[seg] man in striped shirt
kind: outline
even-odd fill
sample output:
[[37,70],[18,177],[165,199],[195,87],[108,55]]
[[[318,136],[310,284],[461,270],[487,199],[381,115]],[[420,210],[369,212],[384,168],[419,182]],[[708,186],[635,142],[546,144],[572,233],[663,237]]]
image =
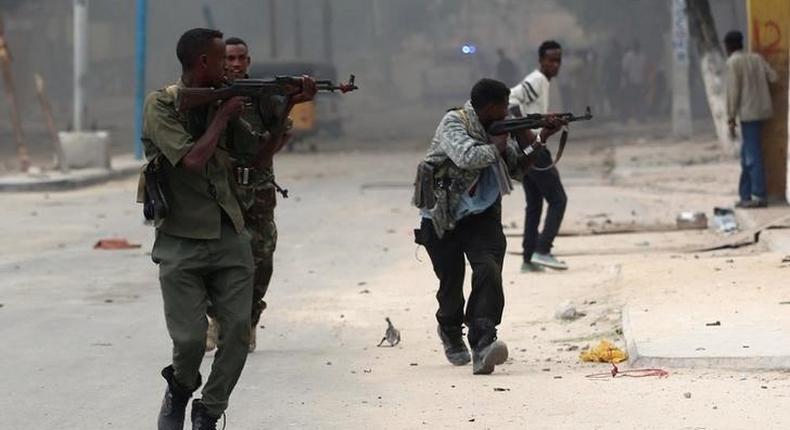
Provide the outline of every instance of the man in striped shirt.
[[[567,266],[564,262],[557,260],[551,253],[553,242],[559,230],[565,211],[567,199],[558,171],[556,167],[547,168],[553,163],[549,149],[544,148],[539,151],[534,167],[527,171],[522,181],[526,198],[525,222],[524,227],[522,272],[534,272],[543,271],[547,267],[558,270],[566,270]],[[548,113],[550,80],[558,74],[562,60],[562,52],[560,44],[552,40],[542,42],[539,48],[539,68],[526,76],[522,83],[511,89],[510,101],[511,111],[514,115],[519,116],[535,113],[544,114]],[[544,198],[549,205],[543,230],[539,234],[539,228]]]

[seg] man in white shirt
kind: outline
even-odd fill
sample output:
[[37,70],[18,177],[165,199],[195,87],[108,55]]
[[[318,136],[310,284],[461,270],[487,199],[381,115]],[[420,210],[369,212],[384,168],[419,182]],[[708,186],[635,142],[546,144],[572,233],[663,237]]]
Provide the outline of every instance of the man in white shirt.
[[[567,270],[567,265],[554,257],[551,253],[553,242],[559,230],[564,214],[567,202],[567,197],[556,166],[542,171],[553,163],[550,152],[545,148],[540,150],[533,168],[528,170],[522,182],[526,198],[525,222],[524,227],[522,272],[534,272],[543,271],[547,267],[558,270]],[[558,74],[562,60],[562,48],[556,41],[550,40],[542,43],[539,48],[539,68],[526,76],[522,83],[511,89],[510,101],[511,113],[517,116],[535,113],[548,114],[549,100],[550,80]],[[543,230],[539,234],[539,228],[544,198],[549,205]]]

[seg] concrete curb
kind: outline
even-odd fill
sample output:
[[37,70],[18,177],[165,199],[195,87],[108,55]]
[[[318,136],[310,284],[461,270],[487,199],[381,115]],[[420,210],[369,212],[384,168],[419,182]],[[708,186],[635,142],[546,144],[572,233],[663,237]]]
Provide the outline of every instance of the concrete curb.
[[[790,370],[790,355],[718,356],[700,356],[700,354],[684,354],[681,349],[670,351],[664,355],[650,355],[640,352],[640,340],[632,322],[630,306],[626,305],[622,310],[622,328],[627,350],[629,357],[628,362],[631,367],[662,368],[666,369],[679,368],[693,368],[743,370]],[[648,337],[643,341],[650,342]]]
[[20,174],[12,176],[0,177],[0,192],[39,192],[62,191],[76,189],[111,181],[125,178],[139,173],[144,161],[136,160],[130,156],[121,156],[113,159],[111,163],[112,169],[93,168],[85,169],[75,169],[65,174],[58,171],[46,172],[39,175],[28,175]]

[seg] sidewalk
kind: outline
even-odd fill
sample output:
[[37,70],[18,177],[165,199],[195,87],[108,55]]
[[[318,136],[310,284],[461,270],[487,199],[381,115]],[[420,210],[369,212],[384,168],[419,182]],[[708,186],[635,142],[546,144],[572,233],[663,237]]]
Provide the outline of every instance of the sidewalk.
[[111,163],[112,169],[94,168],[74,169],[65,174],[55,170],[42,172],[37,174],[24,174],[20,173],[0,177],[0,192],[36,192],[69,190],[98,184],[127,177],[138,173],[143,164],[143,160],[137,160],[130,154],[112,157]]

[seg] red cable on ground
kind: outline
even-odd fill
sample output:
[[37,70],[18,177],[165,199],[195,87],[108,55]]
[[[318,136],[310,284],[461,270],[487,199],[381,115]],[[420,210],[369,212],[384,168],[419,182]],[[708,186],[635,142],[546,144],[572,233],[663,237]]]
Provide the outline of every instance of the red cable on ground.
[[586,378],[593,379],[604,379],[620,377],[648,377],[653,376],[661,378],[665,378],[669,376],[669,372],[662,369],[654,368],[620,370],[613,362],[612,365],[612,370],[609,372],[605,372],[586,375]]

